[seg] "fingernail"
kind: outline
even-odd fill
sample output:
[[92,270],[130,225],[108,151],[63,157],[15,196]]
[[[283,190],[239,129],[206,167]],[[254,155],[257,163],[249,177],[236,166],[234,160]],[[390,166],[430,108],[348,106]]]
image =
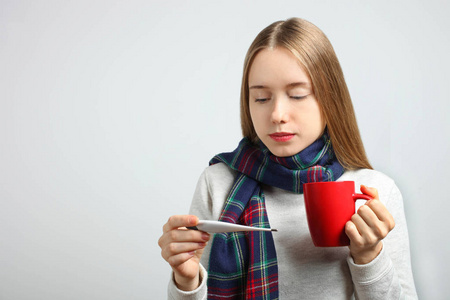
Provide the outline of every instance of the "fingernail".
[[208,241],[210,237],[210,235],[206,233],[202,233],[202,238],[203,240]]
[[206,246],[206,243],[205,242],[201,242],[197,244],[202,248]]

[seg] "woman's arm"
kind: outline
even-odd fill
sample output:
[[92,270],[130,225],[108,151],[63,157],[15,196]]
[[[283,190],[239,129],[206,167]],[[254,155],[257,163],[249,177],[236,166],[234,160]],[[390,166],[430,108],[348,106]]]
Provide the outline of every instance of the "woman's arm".
[[374,199],[367,201],[365,205],[361,206],[358,210],[347,223],[345,229],[348,236],[351,242],[349,247],[351,256],[356,264],[365,264],[369,263],[376,258],[381,251],[382,247],[382,241],[395,226],[394,219],[384,204],[380,201],[377,189],[368,187],[361,185],[361,191],[365,194],[370,196]]
[[[364,254],[364,247],[360,247],[365,243],[356,242],[356,252],[352,250],[352,245],[350,246],[351,252],[348,262],[355,288],[356,299],[417,299],[411,268],[409,248],[409,241],[406,221],[404,213],[403,202],[400,192],[394,184],[391,188],[390,193],[385,195],[386,199],[380,199],[385,200],[386,206],[379,202],[376,208],[372,208],[370,204],[363,209],[365,216],[361,216],[362,211],[358,211],[359,217],[355,218],[368,219],[367,214],[374,214],[378,220],[367,221],[366,225],[360,226],[362,235],[366,234],[366,237],[362,237],[359,231],[360,237],[355,237],[367,241],[375,241],[372,246],[381,247],[373,252],[362,260],[358,253],[361,249]],[[391,216],[395,223],[395,228],[387,231],[393,223],[389,220]],[[378,223],[388,222],[384,225],[372,226]],[[372,192],[362,188],[363,193],[370,193]],[[377,242],[377,240],[385,234],[385,238]],[[358,229],[357,225],[349,223],[349,228],[353,225]],[[368,248],[370,251],[371,244],[367,243]],[[375,199],[376,193],[371,194]],[[372,238],[367,236],[372,234]],[[370,255],[375,255],[374,259]]]
[[197,289],[200,284],[199,270],[200,272],[199,262],[207,241],[209,240],[209,234],[199,231],[187,230],[186,227],[198,225],[198,217],[191,215],[178,215],[176,216],[171,216],[168,221],[163,227],[163,234],[159,240],[159,244],[162,256],[169,264],[172,268],[174,276],[173,277],[176,284],[179,289],[185,291],[191,291]]
[[[195,255],[190,257],[184,252],[184,259],[188,259],[178,266],[182,266],[184,270],[184,265],[188,266],[185,270],[189,272],[187,283],[187,287],[179,283],[184,281],[183,276],[178,277],[178,268],[174,269],[173,274],[168,287],[168,299],[187,299],[191,300],[206,299],[207,291],[207,273],[206,269],[209,256],[210,245],[211,241],[204,244],[206,237],[205,235],[203,240],[198,241],[198,236],[195,243],[199,243],[199,249],[195,251]],[[217,198],[219,202],[221,197],[215,197],[211,193],[208,178],[208,174],[212,171],[210,166],[203,172],[198,181],[189,212],[191,217],[195,218],[195,222],[199,219],[214,220],[218,219],[217,213],[221,212],[217,209],[216,216],[212,211],[214,206],[212,200]],[[200,231],[189,230],[182,233],[197,235],[206,234]],[[169,232],[168,236],[176,236],[177,234]],[[165,247],[171,247],[176,248],[176,246],[167,246]],[[186,228],[187,223],[183,223]],[[172,228],[168,224],[167,228]],[[195,275],[196,278],[190,277]],[[169,258],[171,256],[166,254]],[[218,169],[217,167],[212,169]],[[203,260],[203,266],[201,262]]]

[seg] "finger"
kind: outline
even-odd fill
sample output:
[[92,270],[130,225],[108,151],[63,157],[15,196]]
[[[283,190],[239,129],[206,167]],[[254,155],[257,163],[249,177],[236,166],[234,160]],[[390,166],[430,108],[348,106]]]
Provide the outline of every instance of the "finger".
[[[381,238],[382,237],[378,235],[380,227],[381,229],[384,227],[380,226],[370,227],[359,214],[354,214],[351,219],[355,226],[358,231],[361,238],[356,240],[355,241],[357,247],[365,247],[369,245],[373,245],[378,242]],[[382,223],[378,221],[380,224]]]
[[363,205],[358,209],[357,213],[361,218],[368,226],[369,227],[374,227],[379,226],[380,221],[376,214],[368,204],[364,205]]
[[360,236],[364,238],[370,231],[370,227],[368,225],[362,218],[359,214],[354,214],[351,218],[351,220],[355,226]]
[[191,252],[177,254],[168,258],[167,261],[172,267],[177,267],[195,256],[195,251],[191,251]]
[[181,227],[195,226],[199,222],[198,217],[197,217],[193,215],[175,215],[170,217],[168,221],[163,227],[163,232],[167,232],[174,229]]
[[169,236],[171,240],[179,242],[205,242],[209,240],[211,235],[207,233],[202,231],[192,230],[178,229],[180,230],[173,230],[169,232],[168,233],[168,237]]
[[358,244],[358,245],[363,243],[363,240],[356,226],[352,221],[348,221],[345,226],[345,232],[349,238],[352,242],[353,243]]
[[360,189],[362,193],[370,196],[374,199],[379,199],[378,189],[372,187],[368,187],[364,185],[362,185],[361,184]]
[[[360,234],[368,241],[371,243],[376,241],[374,239],[380,240],[386,237],[391,230],[389,223],[381,221],[372,209],[370,204],[366,205],[359,207],[358,214],[368,227],[366,232],[366,228],[358,223],[357,222],[357,227],[360,226],[364,232]],[[381,202],[375,199],[372,205],[376,205],[376,201],[381,204]]]
[[[392,230],[389,226],[390,226],[388,222],[382,222],[371,208],[369,203],[369,205],[362,205],[358,211],[358,214],[364,221],[368,226],[370,231],[367,231],[366,238],[375,238],[380,240],[386,237],[388,233]],[[374,200],[375,202],[379,202],[378,200]]]
[[395,226],[395,222],[393,217],[388,210],[384,204],[380,201],[376,200],[377,201],[371,201],[371,202],[367,204],[375,214],[379,220],[387,224],[390,229],[392,230]]
[[159,245],[162,249],[167,244],[174,242],[205,242],[209,240],[210,236],[208,233],[200,231],[181,229],[174,229],[163,234],[160,238],[158,242]]
[[190,243],[171,243],[166,246],[162,251],[162,257],[168,261],[169,261],[170,257],[185,253],[191,252],[202,249],[206,246],[207,243],[203,242],[198,243],[192,242],[188,242]]

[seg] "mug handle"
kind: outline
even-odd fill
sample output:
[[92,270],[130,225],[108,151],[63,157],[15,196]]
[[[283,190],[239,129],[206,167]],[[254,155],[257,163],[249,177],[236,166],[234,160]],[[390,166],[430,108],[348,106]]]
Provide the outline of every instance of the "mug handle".
[[363,200],[370,200],[374,199],[370,196],[365,194],[356,193],[352,195],[353,200],[355,201],[360,199]]

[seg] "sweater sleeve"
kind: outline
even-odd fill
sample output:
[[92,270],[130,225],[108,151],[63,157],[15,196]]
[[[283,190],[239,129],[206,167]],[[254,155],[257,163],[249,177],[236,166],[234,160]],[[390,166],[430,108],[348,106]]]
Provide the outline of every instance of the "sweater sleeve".
[[195,290],[191,291],[183,291],[178,289],[172,276],[169,282],[168,289],[168,300],[202,300],[207,299],[207,288],[206,284],[207,278],[207,273],[204,267],[200,264],[200,273],[201,283],[199,287]]
[[[197,216],[199,219],[210,220],[219,218],[213,214],[214,203],[212,194],[210,190],[208,178],[208,173],[211,172],[211,168],[207,168],[202,174],[199,179],[196,188],[191,205],[189,213]],[[209,254],[212,241],[212,236],[204,250],[202,255],[200,267],[200,275],[201,281],[200,285],[196,290],[187,292],[178,289],[174,281],[173,276],[171,277],[168,288],[168,299],[173,300],[194,300],[207,299],[207,277],[208,275],[206,270],[208,263]]]
[[393,183],[390,193],[386,195],[386,199],[381,199],[385,204],[389,211],[393,216],[396,223],[395,227],[383,241],[383,248],[379,255],[370,263],[363,265],[357,265],[349,255],[348,262],[355,288],[355,293],[356,299],[417,299],[411,267],[408,232],[401,193]]

